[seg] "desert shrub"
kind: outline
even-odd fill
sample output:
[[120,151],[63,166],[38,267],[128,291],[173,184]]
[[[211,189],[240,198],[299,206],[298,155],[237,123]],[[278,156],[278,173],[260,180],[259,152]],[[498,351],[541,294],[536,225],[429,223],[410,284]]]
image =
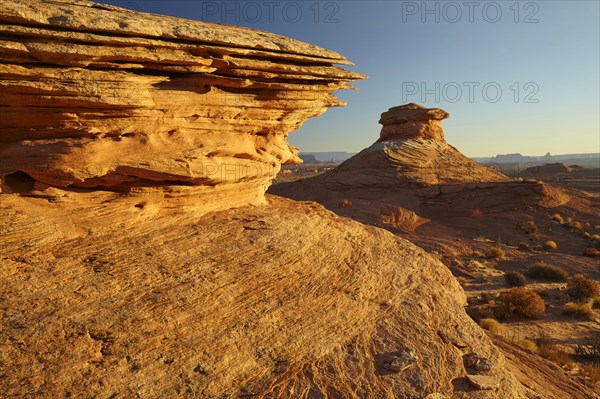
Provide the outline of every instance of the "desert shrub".
[[556,363],[561,366],[572,363],[572,359],[570,354],[564,351],[552,343],[552,339],[544,332],[543,332],[534,340],[538,348],[538,354],[543,357]]
[[596,317],[592,308],[592,300],[584,303],[578,303],[572,302],[566,303],[562,314],[585,318],[592,320]]
[[506,283],[510,286],[522,286],[526,285],[526,280],[525,276],[521,273],[520,272],[510,271],[511,272],[507,272],[504,276]]
[[583,251],[582,255],[589,257],[599,257],[600,255],[600,250],[593,248],[589,247],[591,248],[587,248]]
[[494,300],[494,296],[492,292],[482,292],[480,296],[482,302],[488,304]]
[[496,320],[492,318],[484,318],[479,321],[479,323],[480,327],[493,333],[497,335],[501,334],[502,332],[502,328],[500,323]]
[[543,314],[545,310],[545,304],[543,299],[533,291],[524,287],[516,287],[501,293],[499,298],[501,303],[497,308],[499,309],[499,313],[503,313],[505,318],[509,317],[513,314],[519,314],[526,317],[533,318],[537,317]]
[[570,217],[566,219],[568,220],[562,224],[563,227],[572,229],[573,230],[582,230],[584,226],[581,222],[577,221],[575,221],[571,218]]
[[515,226],[526,234],[532,236],[536,236],[538,233],[538,227],[533,219]]
[[499,259],[504,258],[505,254],[503,250],[500,246],[495,246],[487,249],[485,256],[490,259]]
[[552,219],[556,221],[561,224],[565,223],[563,217],[559,214],[557,213],[552,216]]
[[583,230],[582,229],[579,233],[580,236],[584,238],[591,239],[591,234]]
[[575,347],[575,354],[579,357],[584,360],[596,362],[600,362],[600,333],[587,339],[583,342]]
[[577,274],[571,278],[567,286],[567,294],[572,298],[576,300],[582,301],[587,300],[596,296],[600,294],[600,285],[595,281],[581,274]]
[[533,278],[541,278],[553,281],[565,281],[568,277],[568,273],[561,268],[544,262],[537,262],[530,267],[527,272],[527,276]]
[[346,199],[342,199],[339,204],[338,206],[341,208],[349,207],[352,206],[352,202],[350,200]]
[[482,252],[477,250],[473,251],[471,256],[474,257],[482,257],[484,256]]
[[595,241],[600,242],[600,234],[593,234],[591,237],[591,239]]
[[499,303],[497,306],[493,307],[493,318],[497,319],[498,320],[504,320],[510,317],[510,314],[508,306],[503,303]]
[[478,306],[471,306],[467,307],[466,312],[475,322],[479,323],[482,319],[489,318],[493,318],[494,314],[493,310],[490,306],[484,305],[480,305]]
[[572,364],[573,360],[570,354],[554,346],[542,347],[538,346],[538,354],[543,357],[558,364],[558,365],[563,366],[568,364]]
[[558,246],[556,242],[554,241],[548,240],[550,241],[546,241],[543,245],[544,248],[548,250],[552,250],[557,249]]

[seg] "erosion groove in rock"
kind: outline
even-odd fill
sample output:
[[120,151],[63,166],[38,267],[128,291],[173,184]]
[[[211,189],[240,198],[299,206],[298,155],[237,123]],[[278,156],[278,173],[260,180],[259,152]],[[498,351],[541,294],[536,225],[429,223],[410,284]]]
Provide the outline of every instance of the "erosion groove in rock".
[[[225,207],[264,202],[264,192],[282,164],[300,162],[296,150],[286,142],[287,135],[309,118],[322,114],[328,107],[345,105],[332,94],[334,90],[352,88],[346,83],[365,76],[334,66],[349,63],[340,55],[316,46],[262,31],[135,12],[85,1],[23,1],[2,3],[0,10],[0,104],[2,111],[0,122],[0,171],[3,192],[14,191],[5,177],[20,171],[35,180],[35,188],[44,189],[50,186],[92,189],[129,190],[136,187],[160,189],[165,186],[196,186],[195,192],[209,202]],[[242,183],[236,186],[236,203],[226,203],[234,183]]]

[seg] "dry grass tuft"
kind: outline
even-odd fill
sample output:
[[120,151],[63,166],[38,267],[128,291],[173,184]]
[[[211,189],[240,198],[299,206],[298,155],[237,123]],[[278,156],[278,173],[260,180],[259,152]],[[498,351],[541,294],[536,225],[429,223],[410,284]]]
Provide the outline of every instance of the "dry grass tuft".
[[339,204],[338,206],[341,208],[351,207],[352,206],[352,202],[350,200],[346,199],[342,199]]
[[503,250],[500,246],[496,246],[488,248],[485,254],[486,258],[493,259],[501,259],[505,257],[505,254]]
[[508,272],[504,275],[505,281],[509,286],[525,286],[527,283],[526,278],[522,273],[514,271],[509,271],[511,272]]
[[562,314],[585,318],[591,320],[595,320],[595,313],[592,307],[592,300],[584,303],[578,303],[572,302],[566,303]]
[[527,276],[531,278],[540,278],[549,280],[554,281],[565,281],[568,277],[568,273],[561,268],[544,262],[537,262],[530,267],[527,272]]
[[480,327],[493,333],[493,334],[500,335],[502,332],[502,327],[500,323],[496,320],[492,318],[482,318],[479,323]]

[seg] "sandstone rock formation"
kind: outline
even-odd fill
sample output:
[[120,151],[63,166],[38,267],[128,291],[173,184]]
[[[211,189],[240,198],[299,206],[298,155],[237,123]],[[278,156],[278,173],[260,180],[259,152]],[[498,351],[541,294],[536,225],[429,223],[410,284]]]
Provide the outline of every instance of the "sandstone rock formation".
[[386,112],[382,114],[379,123],[383,125],[381,132],[379,141],[386,141],[394,139],[411,138],[430,138],[444,141],[443,130],[441,124],[441,120],[448,118],[449,114],[441,109],[437,108],[429,109],[414,103],[408,104],[391,108]]
[[[561,398],[590,399],[594,396],[566,377],[559,368],[547,367],[548,383],[533,390],[513,376],[514,355],[509,362],[464,311],[465,294],[447,269],[438,261],[409,242],[382,230],[338,217],[316,203],[301,203],[267,195],[269,206],[248,206],[196,217],[186,209],[166,205],[137,207],[119,200],[120,193],[76,193],[50,188],[51,202],[46,198],[2,194],[0,226],[3,241],[0,274],[0,392],[3,397],[183,397],[218,398],[251,396],[261,398],[374,398],[387,397],[422,398],[435,393],[451,398]],[[486,375],[495,381],[494,390],[478,390],[466,381],[472,373],[463,358],[473,351],[495,365]],[[555,380],[564,384],[556,390]]]
[[[317,176],[293,182],[277,184],[268,189],[270,193],[298,200],[317,201],[338,214],[392,231],[432,250],[455,255],[470,253],[467,242],[479,235],[489,235],[491,230],[495,239],[500,236],[507,241],[519,240],[521,232],[514,227],[528,217],[539,219],[541,224],[547,224],[549,209],[570,215],[578,220],[587,220],[593,226],[600,222],[598,199],[586,193],[569,191],[532,179],[512,180],[493,169],[481,165],[469,159],[445,141],[440,121],[449,116],[444,110],[427,108],[414,104],[392,108],[383,114],[380,121],[384,126],[376,143],[341,164],[336,168]],[[573,247],[572,253],[580,253],[582,248]],[[567,237],[558,237],[562,241],[571,239]],[[547,231],[553,231],[549,225]]]
[[[22,1],[0,6],[3,34],[2,67],[2,190],[0,204],[0,397],[92,398],[248,397],[267,398],[517,398],[594,398],[588,390],[568,380],[559,368],[544,365],[548,384],[532,385],[523,380],[519,349],[508,359],[464,312],[465,293],[442,263],[411,243],[384,230],[339,217],[313,202],[297,202],[262,194],[272,176],[263,169],[294,160],[294,151],[285,142],[285,135],[305,119],[339,103],[329,92],[360,76],[331,66],[346,61],[332,52],[267,33],[137,13],[82,1]],[[473,352],[493,365],[485,374],[493,383],[478,388],[469,383],[474,377],[463,358]],[[390,224],[409,220],[417,226],[424,219],[392,214]],[[254,170],[253,174],[226,168],[232,164]],[[225,100],[232,93],[239,101]]]
[[4,2],[0,8],[0,84],[2,115],[0,119],[0,174],[3,192],[10,192],[18,185],[43,189],[48,187],[97,188],[143,192],[166,192],[166,196],[184,193],[203,197],[208,210],[243,204],[264,202],[263,194],[283,163],[300,163],[296,150],[285,141],[288,133],[298,128],[306,119],[322,114],[327,108],[345,104],[335,98],[331,91],[352,87],[345,82],[360,79],[361,75],[333,65],[350,63],[338,54],[313,45],[261,31],[141,13],[85,1],[58,0],[46,1],[24,0],[17,2]]
[[478,164],[466,157],[453,147],[446,143],[441,123],[442,119],[449,117],[448,113],[440,109],[428,109],[416,104],[408,104],[403,106],[395,107],[382,114],[380,122],[383,126],[379,140],[371,146],[339,165],[336,169],[309,182],[317,186],[334,186],[340,189],[356,187],[387,191],[449,183],[507,181],[507,177],[496,171]]

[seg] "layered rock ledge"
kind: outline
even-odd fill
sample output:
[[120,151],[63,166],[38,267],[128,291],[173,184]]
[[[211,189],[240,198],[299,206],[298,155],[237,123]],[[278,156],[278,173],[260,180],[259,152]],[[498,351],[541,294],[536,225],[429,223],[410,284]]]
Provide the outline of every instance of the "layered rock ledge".
[[437,108],[426,108],[418,104],[411,103],[391,108],[386,112],[382,114],[379,123],[383,125],[381,132],[379,141],[386,141],[394,139],[411,138],[429,138],[444,141],[443,129],[440,121],[451,116],[444,110]]
[[316,46],[262,31],[142,13],[85,1],[24,1],[4,2],[0,8],[0,84],[2,115],[0,122],[0,172],[3,192],[54,187],[146,191],[167,187],[173,196],[182,191],[199,195],[208,203],[229,202],[224,207],[264,201],[264,192],[283,163],[300,162],[296,150],[286,142],[287,135],[309,118],[322,114],[328,107],[345,105],[332,94],[334,90],[352,88],[346,83],[364,77],[334,65],[351,63],[338,54]]

